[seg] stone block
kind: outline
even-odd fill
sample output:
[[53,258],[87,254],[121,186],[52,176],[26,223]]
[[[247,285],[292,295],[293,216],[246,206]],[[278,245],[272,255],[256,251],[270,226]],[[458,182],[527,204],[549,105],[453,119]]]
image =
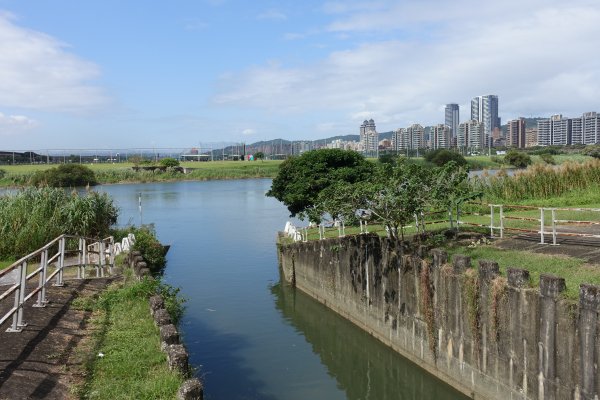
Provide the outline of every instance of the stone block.
[[540,279],[540,294],[544,297],[557,298],[558,294],[566,289],[565,279],[553,275],[547,274],[541,274]]
[[151,274],[150,269],[145,267],[140,269],[138,274],[140,277],[144,277],[152,275]]
[[435,268],[439,268],[448,262],[448,253],[445,251],[441,249],[436,248],[431,250],[431,252],[433,259],[433,265]]
[[589,284],[580,284],[580,305],[582,309],[593,311],[600,311],[600,286],[593,285]]
[[155,295],[150,297],[149,301],[150,309],[151,314],[154,315],[155,311],[166,308],[165,307],[165,306],[163,298],[159,295]]
[[508,286],[515,288],[525,288],[529,286],[530,280],[530,276],[529,271],[521,269],[513,268],[508,268],[507,272]]
[[160,334],[161,342],[165,343],[168,345],[179,344],[179,334],[176,327],[172,324],[167,324],[169,325],[164,325],[160,327]]
[[135,274],[139,275],[139,271],[143,268],[147,268],[147,263],[143,261],[139,261],[135,263],[134,270]]
[[459,274],[463,272],[467,269],[471,267],[471,258],[468,256],[457,254],[453,256],[453,267],[454,273]]
[[154,320],[157,326],[160,327],[164,325],[167,325],[172,323],[171,319],[168,313],[165,309],[159,309],[154,312]]
[[490,260],[479,260],[479,279],[483,282],[489,282],[499,275],[499,267],[497,262]]
[[167,356],[169,369],[173,371],[178,371],[184,375],[188,375],[189,369],[188,359],[189,357],[187,351],[183,345],[179,344],[174,344],[167,347]]
[[177,395],[177,400],[203,400],[203,386],[199,379],[193,378],[194,379],[189,379],[184,382],[179,389]]

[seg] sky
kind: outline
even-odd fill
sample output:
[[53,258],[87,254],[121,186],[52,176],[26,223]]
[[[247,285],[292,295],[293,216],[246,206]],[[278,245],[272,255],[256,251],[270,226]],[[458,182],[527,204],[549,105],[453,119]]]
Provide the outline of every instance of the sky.
[[268,139],[308,140],[358,133],[362,121],[373,117],[380,133],[417,123],[431,125],[444,122],[445,103],[459,103],[461,122],[470,118],[470,98],[491,93],[499,96],[499,113],[503,123],[518,116],[578,116],[587,111],[600,111],[600,0],[529,0],[477,1],[471,0],[337,1],[148,0],[0,0],[0,150],[144,148],[148,147],[190,147],[223,141],[251,143]]

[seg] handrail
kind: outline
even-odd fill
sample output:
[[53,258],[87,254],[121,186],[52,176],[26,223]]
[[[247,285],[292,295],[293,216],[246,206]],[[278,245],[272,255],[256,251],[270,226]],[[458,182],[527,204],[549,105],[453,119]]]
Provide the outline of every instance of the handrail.
[[[93,266],[96,270],[96,277],[103,277],[105,273],[104,269],[108,266],[108,271],[112,275],[115,256],[121,251],[122,246],[115,246],[114,239],[111,235],[103,239],[95,239],[82,236],[62,234],[40,248],[21,258],[0,272],[0,278],[6,279],[11,274],[16,275],[14,283],[9,281],[10,287],[0,293],[0,302],[14,294],[14,305],[4,315],[0,315],[0,326],[13,317],[12,323],[6,332],[20,332],[27,324],[24,320],[25,303],[37,295],[37,300],[33,307],[45,307],[48,302],[46,291],[48,284],[54,280],[53,286],[63,286],[63,270],[68,267],[77,267],[77,279],[85,278],[85,266]],[[78,250],[67,250],[67,240],[78,240]],[[39,275],[36,287],[28,287],[28,282],[32,280]],[[89,251],[87,245],[90,241],[92,246],[98,246],[98,250]],[[128,239],[128,246],[135,241],[135,237],[131,233]],[[95,255],[96,260],[92,260],[91,255]],[[70,264],[74,259],[76,263]]]

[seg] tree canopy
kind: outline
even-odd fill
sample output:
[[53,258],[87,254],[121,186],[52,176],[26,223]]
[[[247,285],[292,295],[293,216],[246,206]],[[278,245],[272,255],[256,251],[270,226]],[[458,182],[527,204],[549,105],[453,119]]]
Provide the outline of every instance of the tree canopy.
[[97,184],[95,173],[89,167],[79,164],[62,164],[57,167],[43,171],[39,171],[34,174],[31,179],[31,184],[35,186],[46,185],[52,187],[66,187],[93,186]]
[[335,184],[344,183],[355,183],[368,179],[374,171],[374,164],[366,160],[363,156],[356,152],[337,149],[320,149],[306,152],[298,156],[292,157],[286,160],[281,164],[277,175],[273,180],[271,189],[267,192],[267,196],[273,197],[284,203],[290,212],[291,216],[297,216],[302,219],[307,217],[312,221],[318,221],[316,209],[316,204],[319,194],[324,190]]

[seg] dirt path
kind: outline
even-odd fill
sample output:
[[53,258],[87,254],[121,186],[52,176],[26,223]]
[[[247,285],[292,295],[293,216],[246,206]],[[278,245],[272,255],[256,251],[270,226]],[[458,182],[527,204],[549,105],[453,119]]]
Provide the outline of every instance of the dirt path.
[[82,337],[90,312],[72,309],[71,303],[77,296],[95,294],[107,286],[114,278],[75,280],[66,281],[64,287],[49,287],[48,298],[51,302],[44,308],[33,308],[30,304],[26,305],[24,321],[29,324],[19,333],[7,333],[8,321],[0,331],[0,400],[39,399],[67,399],[75,397],[69,392],[73,378],[70,373],[74,362],[73,351]]

